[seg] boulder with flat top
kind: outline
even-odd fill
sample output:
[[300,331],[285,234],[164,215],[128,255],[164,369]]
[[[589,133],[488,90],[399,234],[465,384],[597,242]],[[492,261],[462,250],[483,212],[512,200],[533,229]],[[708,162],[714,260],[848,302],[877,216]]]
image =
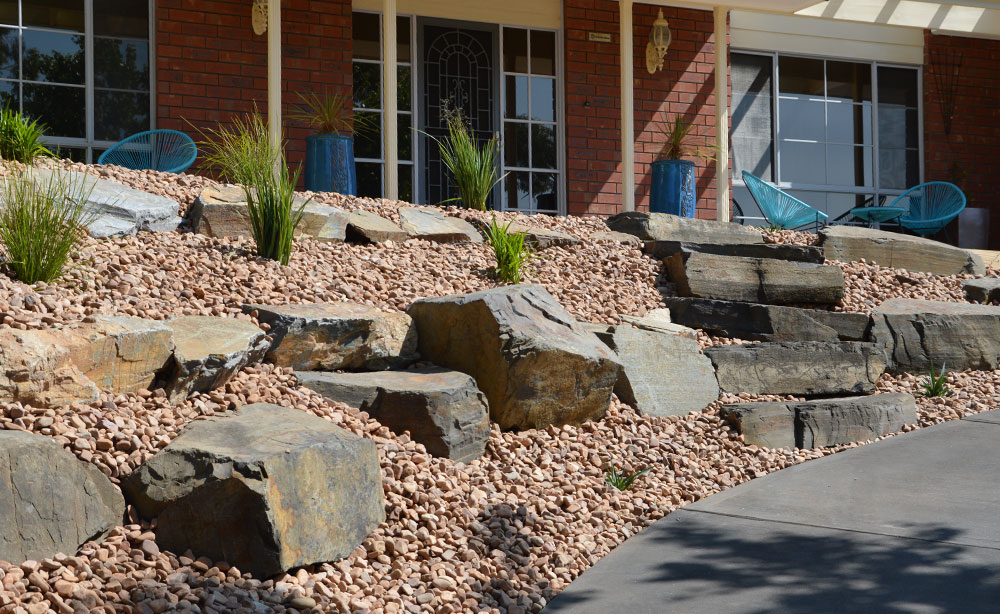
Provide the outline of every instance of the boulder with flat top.
[[179,402],[196,392],[210,391],[225,386],[243,367],[262,361],[268,345],[265,333],[251,322],[232,318],[205,316],[187,316],[168,321],[166,325],[172,330],[175,347],[172,361],[163,376],[165,389],[172,401]]
[[[247,238],[252,237],[245,192],[242,187],[232,185],[206,187],[193,204],[190,217],[194,231],[212,237],[234,238],[240,236]],[[303,216],[295,231],[295,236],[306,236],[322,242],[338,242],[346,240],[347,213],[340,209],[307,201],[302,196],[295,196],[294,208],[303,207]]]
[[644,241],[671,241],[726,244],[761,244],[765,242],[759,230],[735,224],[716,221],[682,217],[669,214],[633,211],[618,214],[608,219],[607,224],[611,230],[633,235]]
[[441,243],[464,243],[468,242],[479,243],[483,242],[483,238],[473,225],[462,219],[444,214],[437,209],[428,207],[399,207],[399,213],[402,229],[412,238]]
[[920,237],[854,226],[829,226],[819,231],[820,238],[819,245],[823,250],[827,259],[845,262],[861,260],[884,267],[931,273],[939,275],[957,275],[962,274],[985,275],[985,267],[982,258],[975,253],[943,243]]

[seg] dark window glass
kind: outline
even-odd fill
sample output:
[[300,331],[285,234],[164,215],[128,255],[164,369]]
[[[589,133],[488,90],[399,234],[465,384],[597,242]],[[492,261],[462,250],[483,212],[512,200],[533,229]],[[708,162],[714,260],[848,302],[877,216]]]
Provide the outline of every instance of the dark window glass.
[[[50,146],[50,148],[58,158],[67,159],[76,162],[87,163],[87,148],[78,148],[55,146]],[[95,161],[99,155],[95,153],[94,157]]]
[[413,177],[414,167],[411,165],[399,165],[398,170],[398,189],[400,201],[408,202],[414,202],[413,197]]
[[19,51],[19,30],[7,28],[0,28],[0,78],[8,78],[15,79],[19,78],[19,69],[18,65]]
[[149,61],[149,49],[148,42],[130,41],[100,38],[94,38],[94,57],[95,87],[102,87],[148,91],[150,86]]
[[555,108],[556,104],[555,95],[555,79],[531,77],[531,119],[539,121],[547,121],[551,122],[555,121]]
[[377,198],[382,198],[382,165],[378,163],[356,163],[356,169],[358,184],[358,195],[362,197]]
[[412,111],[412,71],[410,66],[399,66],[397,72],[398,85],[397,96],[397,106],[400,111]]
[[785,94],[794,94],[810,96],[824,96],[824,72],[822,60],[781,56],[779,60],[779,73],[780,93]]
[[506,76],[506,116],[509,118],[524,119],[528,119],[528,101],[529,97],[528,88],[528,77],[518,76]]
[[22,5],[22,11],[23,25],[66,30],[78,32],[84,32],[84,0],[23,0]]
[[95,116],[94,121],[95,139],[100,140],[119,141],[130,135],[150,129],[150,98],[148,94],[95,90]]
[[557,191],[557,175],[545,173],[532,173],[532,186],[534,206],[537,210],[553,212],[557,211],[558,206]]
[[412,137],[412,116],[408,114],[399,114],[397,117],[397,130],[398,150],[397,152],[399,160],[412,160],[413,156]]
[[381,81],[380,64],[354,63],[353,70],[354,107],[376,109],[381,108]]
[[360,158],[382,159],[382,146],[381,113],[377,112],[358,112],[355,116],[364,121],[367,128],[355,137],[355,157]]
[[0,80],[0,108],[4,108],[8,107],[17,110],[20,108],[19,93],[19,87],[18,83],[10,81],[4,81]]
[[868,102],[872,100],[871,74],[871,65],[858,63],[847,62],[827,61],[827,96],[832,99],[859,102]]
[[143,0],[94,0],[94,35],[101,36],[128,38],[147,39],[149,35],[149,4]]
[[555,76],[555,60],[556,56],[555,33],[542,31],[531,31],[531,63],[530,68],[532,74]]
[[532,146],[532,167],[542,169],[556,169],[557,165],[557,159],[555,139],[556,133],[554,125],[542,124],[532,124],[531,129],[532,134],[531,138]]
[[353,16],[353,59],[381,60],[381,33],[380,16],[376,14],[355,12]]
[[527,73],[529,71],[528,60],[528,34],[527,30],[516,28],[504,28],[503,35],[504,56],[503,65],[503,70],[506,72]]
[[506,196],[507,200],[506,207],[510,209],[520,209],[525,210],[530,208],[530,173],[524,172],[510,172],[505,179]]
[[521,123],[508,122],[505,124],[504,153],[505,166],[514,167],[526,168],[530,167],[529,152],[529,124]]
[[26,80],[74,84],[84,84],[84,36],[42,31],[24,30],[23,37],[22,78]]
[[18,0],[0,0],[0,24],[10,25],[15,26],[19,25],[19,17]]
[[411,60],[411,42],[410,17],[397,17],[397,61],[408,62]]
[[85,89],[81,87],[68,87],[25,83],[23,87],[23,110],[26,115],[45,123],[47,127],[46,134],[55,137],[63,137],[86,138],[86,122]]
[[878,95],[880,104],[893,104],[917,107],[918,103],[917,70],[911,69],[884,67],[878,67]]

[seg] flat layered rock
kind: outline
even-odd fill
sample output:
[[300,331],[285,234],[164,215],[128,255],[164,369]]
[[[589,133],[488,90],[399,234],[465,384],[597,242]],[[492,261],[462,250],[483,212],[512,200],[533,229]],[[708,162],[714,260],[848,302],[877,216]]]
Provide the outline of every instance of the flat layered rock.
[[174,347],[172,330],[162,322],[127,316],[97,316],[94,322],[81,324],[78,328],[67,330],[65,343],[70,352],[70,359],[83,373],[101,389],[119,393],[128,393],[152,388],[158,374],[167,367],[172,357]]
[[843,298],[845,290],[843,270],[838,266],[757,258],[748,258],[696,253],[678,253],[665,260],[670,277],[681,296],[769,304],[836,304]]
[[671,241],[716,244],[764,244],[764,239],[760,232],[752,228],[730,223],[682,217],[663,213],[635,212],[625,212],[613,216],[606,221],[610,230],[633,235],[644,241]]
[[874,392],[876,383],[886,369],[887,358],[883,349],[873,343],[847,342],[805,342],[763,343],[711,347],[704,351],[714,364],[721,391],[730,393],[769,394],[807,396],[850,394],[868,394]]
[[910,394],[893,393],[854,397],[825,399],[801,402],[775,403],[768,402],[725,405],[720,414],[742,434],[747,444],[775,448],[792,448],[809,449],[869,441],[902,430],[905,426],[917,423],[915,398]]
[[819,246],[823,249],[827,259],[845,262],[862,260],[885,267],[944,275],[970,274],[985,275],[985,267],[981,257],[969,251],[925,238],[860,227],[846,226],[831,226],[821,229]]
[[408,310],[417,327],[421,356],[439,365],[471,375],[488,400],[491,417],[504,429],[541,428],[548,425],[577,424],[602,417],[608,409],[620,366],[614,354],[569,314],[543,287],[536,285],[514,285],[468,294],[423,299],[412,304]]
[[525,233],[525,245],[532,250],[543,250],[552,247],[569,247],[580,244],[581,240],[573,236],[563,232],[513,223],[508,230],[511,233]]
[[679,297],[664,299],[674,318],[681,325],[702,330],[712,335],[754,341],[864,341],[868,339],[872,321],[869,315],[731,301]]
[[784,260],[817,264],[823,264],[825,260],[823,250],[813,246],[786,245],[782,244],[699,243],[679,241],[645,241],[644,246],[644,252],[654,258],[664,259],[679,253],[695,253],[752,258],[758,258]]
[[79,402],[90,403],[98,400],[100,392],[96,384],[81,371],[71,359],[64,335],[60,331],[0,329],[0,399],[4,402],[19,402],[38,407],[54,407]]
[[366,373],[342,373],[298,372],[296,376],[300,384],[318,392],[328,399],[349,404],[364,411],[397,434],[408,431],[412,440],[424,445],[430,454],[448,458],[460,462],[468,462],[483,455],[489,434],[490,422],[486,398],[469,375],[457,371],[435,368],[409,371],[389,371]]
[[964,281],[962,286],[967,301],[983,303],[993,303],[1000,302],[1000,279],[996,278],[979,278]]
[[590,237],[590,241],[608,241],[627,245],[642,246],[643,241],[634,235],[626,233],[614,231],[601,231],[593,233]]
[[973,370],[992,370],[1000,366],[1000,307],[926,300],[893,298],[884,302],[872,312],[873,323],[872,339],[888,351],[895,372],[928,373],[933,362],[936,371],[946,368],[950,371]]
[[650,318],[644,327],[642,320],[637,320],[638,326],[627,324],[606,327],[605,332],[598,332],[597,336],[615,352],[622,365],[614,390],[619,399],[644,414],[659,416],[684,415],[692,411],[699,411],[718,400],[719,389],[712,363],[701,351],[693,330],[688,334],[672,332],[672,328],[683,328],[673,324]]
[[379,243],[388,241],[401,242],[410,237],[406,231],[388,220],[368,211],[358,210],[348,213],[348,219],[347,236],[349,240],[358,242]]
[[40,560],[53,557],[58,553],[75,554],[86,541],[103,539],[113,527],[122,525],[125,507],[122,495],[95,465],[82,462],[52,438],[20,431],[0,430],[0,560],[17,564],[27,560]]
[[266,355],[268,360],[280,366],[291,367],[297,370],[379,370],[405,367],[417,359],[417,337],[411,318],[407,314],[383,312],[372,307],[353,303],[294,304],[279,306],[243,305],[244,313],[256,313],[259,322],[268,324],[272,340]]
[[[242,188],[232,185],[206,187],[193,204],[190,216],[194,231],[212,237],[234,238],[240,236],[250,238],[251,234],[245,193]],[[338,242],[346,240],[347,220],[347,213],[335,207],[306,202],[301,196],[295,196],[295,208],[304,206],[303,217],[295,232],[296,236],[307,236],[322,242]]]
[[304,411],[260,404],[245,406],[236,412],[192,422],[180,435],[122,482],[128,500],[147,518],[157,517],[156,540],[161,547],[178,553],[190,549],[197,555],[225,561],[261,578],[299,567],[339,559],[350,554],[385,518],[382,482],[375,444]]
[[435,209],[423,207],[399,207],[399,213],[402,229],[412,238],[442,243],[483,242],[483,238],[473,225],[466,221],[457,217],[447,216]]
[[171,329],[175,345],[172,364],[167,370],[164,387],[173,402],[179,402],[196,392],[203,392],[220,388],[230,381],[237,372],[247,366],[261,361],[269,345],[265,333],[251,322],[231,318],[204,316],[189,316],[167,321],[166,325]]

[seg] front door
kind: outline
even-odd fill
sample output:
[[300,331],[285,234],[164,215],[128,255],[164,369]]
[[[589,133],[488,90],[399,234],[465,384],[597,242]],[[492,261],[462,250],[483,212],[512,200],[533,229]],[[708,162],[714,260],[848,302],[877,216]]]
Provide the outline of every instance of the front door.
[[[422,24],[422,103],[424,131],[438,140],[447,136],[445,108],[457,109],[471,126],[478,141],[484,142],[490,139],[496,131],[497,104],[496,87],[496,29],[479,29],[465,25],[456,26],[430,22]],[[458,196],[449,172],[443,165],[437,143],[433,139],[424,137],[422,141],[425,164],[424,191],[426,204],[437,204]],[[489,207],[493,205],[491,196]]]

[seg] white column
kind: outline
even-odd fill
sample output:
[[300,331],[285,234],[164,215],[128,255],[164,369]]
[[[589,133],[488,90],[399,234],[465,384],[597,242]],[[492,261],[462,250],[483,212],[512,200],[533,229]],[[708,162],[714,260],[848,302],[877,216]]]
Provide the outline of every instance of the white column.
[[621,76],[621,113],[622,197],[623,211],[635,211],[635,164],[634,107],[633,92],[634,86],[633,55],[633,0],[620,0],[620,42]]
[[731,202],[730,189],[730,177],[728,79],[728,61],[727,24],[728,8],[716,6],[714,12],[715,68],[716,129],[717,137],[716,177],[717,193],[717,220],[726,222],[730,221]]
[[397,53],[396,0],[383,0],[382,23],[383,61],[382,80],[383,138],[385,185],[385,199],[398,200],[398,142],[397,93],[398,87],[397,68]]
[[281,0],[268,0],[268,25],[267,29],[268,47],[268,119],[269,135],[272,146],[279,148],[282,140],[282,98],[281,65],[282,60],[281,49]]

